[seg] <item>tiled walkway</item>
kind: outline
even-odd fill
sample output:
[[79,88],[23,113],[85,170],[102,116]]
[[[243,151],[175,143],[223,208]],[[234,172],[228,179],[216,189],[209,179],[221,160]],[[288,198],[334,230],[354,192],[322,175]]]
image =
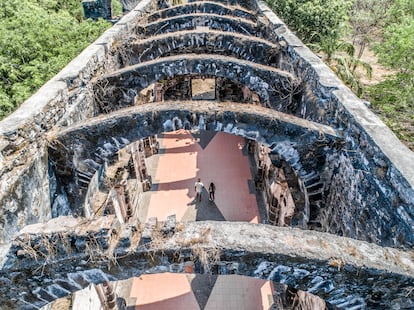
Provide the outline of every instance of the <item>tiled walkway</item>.
[[[148,203],[143,206],[144,210],[140,210],[141,220],[145,222],[151,217],[156,217],[160,221],[165,220],[167,216],[175,214],[178,221],[212,220],[243,221],[255,223],[259,223],[259,214],[254,189],[249,188],[252,178],[249,163],[249,159],[245,151],[244,138],[228,134],[204,131],[197,133],[182,130],[180,131],[166,133],[159,137],[160,147],[160,153],[148,159],[149,170],[152,177],[153,185],[151,191],[146,193]],[[197,178],[201,178],[205,187],[202,202],[195,202],[194,184]],[[216,198],[214,202],[209,202],[207,190],[210,182],[214,182],[216,186]]]
[[231,310],[270,309],[274,301],[273,296],[274,290],[272,282],[260,279],[235,275],[220,276],[208,275],[161,273],[163,274],[153,274],[143,275],[138,278],[133,278],[131,289],[127,297],[128,303],[128,309],[132,308],[130,303],[135,304],[137,310],[195,310],[199,309],[212,310]]

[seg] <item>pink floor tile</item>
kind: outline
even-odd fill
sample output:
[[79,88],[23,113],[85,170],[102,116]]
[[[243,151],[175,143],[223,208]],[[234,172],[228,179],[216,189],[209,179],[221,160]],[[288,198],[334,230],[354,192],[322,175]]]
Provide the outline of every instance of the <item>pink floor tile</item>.
[[259,219],[255,195],[249,193],[248,180],[252,178],[250,171],[248,157],[243,155],[242,150],[245,139],[233,135],[222,133],[217,133],[204,150],[188,131],[182,131],[166,133],[160,143],[165,152],[160,154],[156,173],[153,177],[154,183],[158,183],[158,190],[152,193],[148,209],[147,218],[156,217],[161,221],[165,220],[170,215],[175,214],[178,220],[195,220],[196,208],[194,201],[194,183],[199,176],[207,189],[211,181],[216,184],[216,205],[226,220],[231,221],[244,221],[258,223]]
[[220,310],[224,309],[229,310],[256,309],[270,309],[273,303],[273,296],[274,290],[271,282],[265,280],[233,275],[225,276],[218,277],[210,296],[206,305],[205,310]]
[[169,310],[173,309],[178,310],[196,310],[200,309],[196,299],[192,291],[191,286],[185,274],[180,274],[163,273],[159,274],[143,275],[141,277],[135,278],[131,288],[130,297],[132,298],[136,298],[136,309],[141,310]]

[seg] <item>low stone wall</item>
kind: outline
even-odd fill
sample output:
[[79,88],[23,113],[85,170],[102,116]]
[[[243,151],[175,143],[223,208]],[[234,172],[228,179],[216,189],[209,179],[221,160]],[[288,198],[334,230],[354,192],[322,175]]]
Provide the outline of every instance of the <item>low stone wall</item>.
[[125,52],[122,54],[123,66],[129,66],[147,61],[168,55],[175,55],[189,53],[219,54],[225,52],[226,55],[264,65],[271,65],[270,60],[278,57],[279,46],[261,38],[253,37],[241,34],[218,31],[212,31],[206,32],[202,30],[192,30],[190,31],[182,31],[178,33],[165,34],[152,37],[129,44],[125,48]]
[[[45,224],[37,224],[26,227],[6,250],[0,253],[0,304],[12,299],[15,305],[23,306],[28,303],[35,306],[41,306],[47,302],[66,295],[92,283],[101,283],[109,280],[129,278],[133,273],[136,277],[143,273],[184,272],[185,262],[191,260],[195,262],[195,273],[234,274],[246,275],[281,282],[296,288],[311,292],[342,308],[357,306],[361,308],[391,308],[396,305],[414,305],[409,291],[412,287],[414,272],[413,253],[379,246],[356,240],[318,232],[256,224],[229,222],[155,223],[151,225],[120,225],[112,215],[93,220],[77,219],[66,217],[54,219]],[[8,285],[13,280],[13,286]]]
[[150,22],[157,20],[180,15],[184,15],[196,13],[213,13],[213,14],[218,12],[222,15],[227,15],[240,18],[248,19],[254,21],[257,19],[255,12],[250,11],[240,8],[239,6],[231,7],[230,8],[223,4],[218,3],[213,1],[202,1],[204,2],[187,3],[176,5],[167,9],[161,10],[149,15],[148,20]]
[[266,33],[260,31],[264,28],[264,24],[258,24],[247,19],[236,18],[215,14],[193,13],[195,14],[181,15],[152,22],[144,26],[137,27],[137,34],[143,36],[163,34],[168,33],[185,30],[193,30],[198,28],[196,27],[209,27],[210,29],[223,31],[240,33],[253,36],[262,37],[266,37]]

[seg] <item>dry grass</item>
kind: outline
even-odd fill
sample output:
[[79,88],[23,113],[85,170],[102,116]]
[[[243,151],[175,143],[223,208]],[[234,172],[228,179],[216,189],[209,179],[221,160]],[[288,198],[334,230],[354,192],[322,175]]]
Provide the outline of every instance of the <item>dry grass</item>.
[[160,226],[161,225],[157,224],[157,227],[154,228],[152,232],[150,245],[150,249],[153,250],[158,250],[164,248],[167,238],[162,231]]
[[50,310],[68,310],[72,309],[72,301],[70,296],[62,298],[61,298],[52,303]]
[[330,259],[328,263],[329,265],[329,266],[337,268],[339,272],[345,265],[345,263],[342,259],[338,258],[333,258],[331,259]]
[[137,247],[140,242],[142,235],[142,229],[140,225],[137,225],[136,230],[133,230],[131,236],[130,241],[130,245],[129,252],[131,252]]
[[207,248],[201,246],[201,245],[197,245],[193,247],[192,248],[192,252],[194,256],[192,260],[195,261],[199,261],[203,267],[206,273],[210,273],[211,271],[211,267],[218,264],[217,263],[222,259],[220,259],[221,255],[221,250],[217,248]]
[[17,239],[17,246],[21,247],[21,251],[20,249],[17,253],[19,255],[28,255],[29,257],[38,261],[39,257],[39,253],[38,252],[35,248],[31,246],[31,235],[29,234],[25,234],[23,241],[21,238]]

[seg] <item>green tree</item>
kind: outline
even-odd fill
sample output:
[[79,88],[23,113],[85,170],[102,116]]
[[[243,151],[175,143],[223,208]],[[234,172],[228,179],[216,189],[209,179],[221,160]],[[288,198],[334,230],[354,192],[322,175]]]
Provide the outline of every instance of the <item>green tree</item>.
[[397,70],[401,73],[406,74],[409,76],[414,76],[414,18],[410,17],[404,17],[399,24],[394,23],[389,25],[386,29],[381,43],[377,44],[375,49],[381,63],[392,68]]
[[371,42],[379,40],[382,36],[386,23],[384,16],[386,16],[388,10],[394,2],[394,0],[355,0],[349,14],[349,21],[351,28],[351,35],[352,41],[357,50],[356,55],[360,59],[365,49]]
[[31,95],[93,41],[106,29],[112,25],[102,20],[95,22],[87,20],[79,21],[75,9],[81,6],[79,1],[72,0],[68,1],[58,0],[7,0],[0,3],[0,118],[6,116]]
[[285,22],[292,30],[296,31],[301,39],[306,43],[317,43],[323,38],[332,38],[337,41],[341,36],[341,32],[342,26],[346,21],[348,17],[348,12],[353,2],[352,0],[267,0],[270,6]]
[[355,46],[350,42],[327,37],[322,37],[318,43],[312,43],[308,45],[315,51],[322,53],[322,58],[341,79],[346,84],[359,96],[362,95],[364,88],[360,79],[360,77],[356,71],[357,68],[363,68],[370,79],[372,75],[372,67],[367,63],[355,56]]

